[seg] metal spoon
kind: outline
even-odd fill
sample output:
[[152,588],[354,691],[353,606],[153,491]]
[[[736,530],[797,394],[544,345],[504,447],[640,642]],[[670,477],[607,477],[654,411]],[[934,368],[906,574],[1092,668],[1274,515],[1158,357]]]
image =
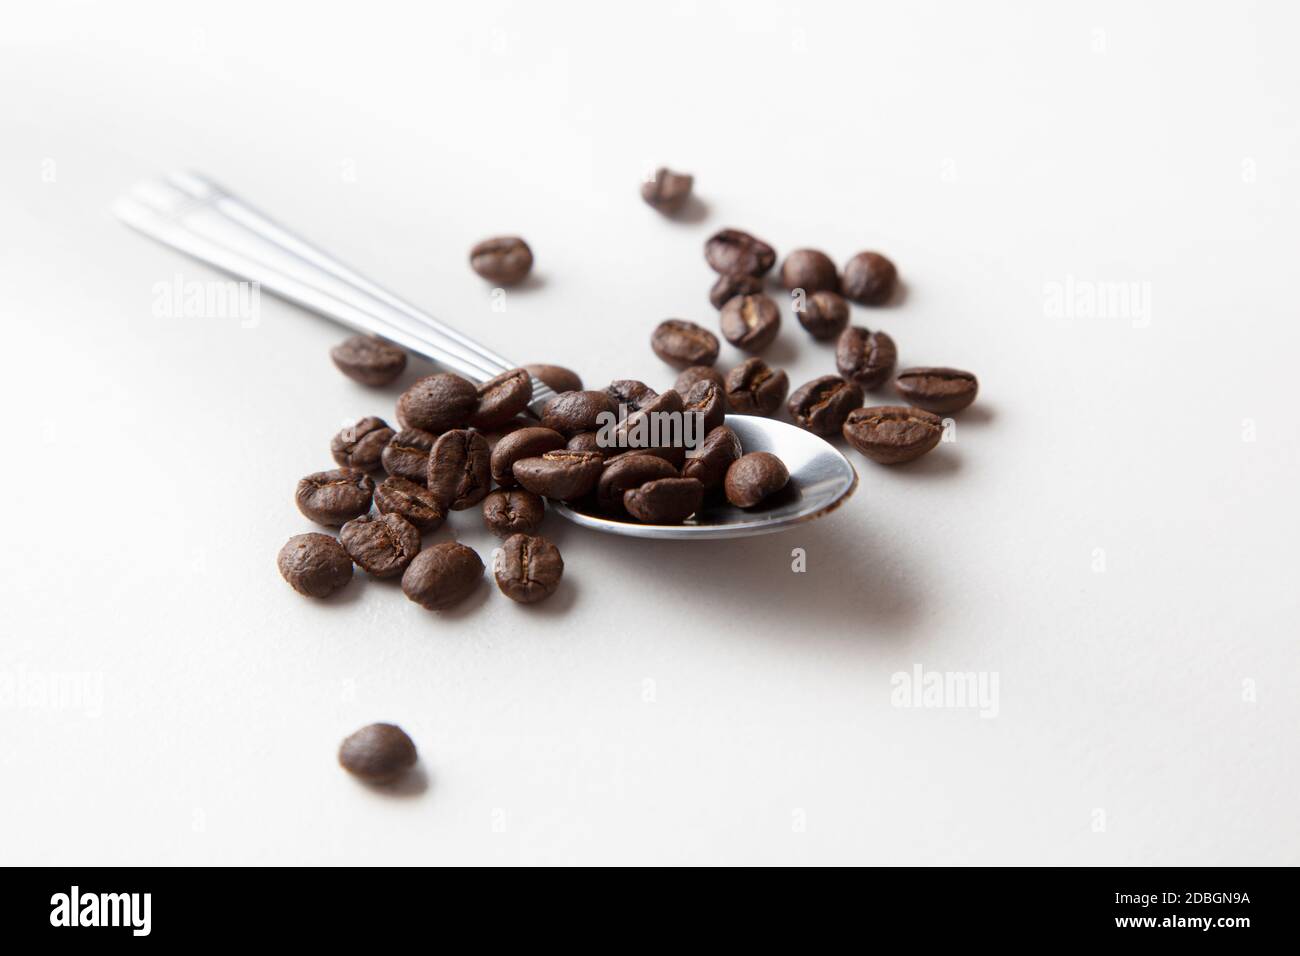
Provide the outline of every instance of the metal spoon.
[[[475,381],[483,381],[517,366],[382,288],[259,213],[210,180],[193,173],[173,173],[160,180],[142,183],[114,204],[114,213],[131,227],[167,245],[356,330],[381,336]],[[742,510],[725,504],[706,507],[682,525],[651,525],[613,520],[559,504],[553,510],[583,526],[610,533],[649,538],[715,538],[749,536],[782,530],[831,512],[857,488],[857,474],[844,456],[826,441],[792,425],[765,418],[729,415],[725,421],[736,431],[746,451],[769,451],[784,460],[792,478],[786,490],[756,509]],[[536,415],[555,393],[535,378],[531,409]]]

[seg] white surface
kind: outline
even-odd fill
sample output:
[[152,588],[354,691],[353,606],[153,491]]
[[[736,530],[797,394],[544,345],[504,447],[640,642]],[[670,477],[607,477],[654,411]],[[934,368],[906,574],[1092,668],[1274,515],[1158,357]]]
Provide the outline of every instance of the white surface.
[[[1297,817],[1297,316],[1297,12],[1286,4],[800,4],[589,5],[547,15],[538,4],[356,5],[28,5],[8,11],[0,37],[0,303],[4,324],[6,436],[0,859],[24,863],[457,862],[1300,863]],[[978,372],[982,393],[950,444],[909,470],[860,465],[862,489],[834,518],[785,536],[687,546],[606,538],[548,519],[567,566],[564,590],[544,606],[515,607],[486,582],[468,606],[441,616],[419,610],[393,586],[360,579],[324,605],[298,597],[274,571],[286,537],[311,529],[291,503],[296,479],[329,464],[328,439],[345,418],[391,412],[398,388],[373,393],[340,377],[327,359],[337,328],[269,298],[254,329],[232,319],[155,317],[154,285],[214,276],[112,222],[107,204],[134,180],[174,167],[198,167],[377,279],[518,360],[567,363],[597,385],[615,376],[672,382],[645,342],[654,323],[672,315],[714,324],[700,243],[721,225],[744,226],[778,246],[888,252],[908,283],[903,305],[853,316],[896,337],[904,364],[951,364]],[[364,722],[388,719],[413,733],[430,778],[423,793],[376,795],[333,765],[337,741]],[[998,715],[891,707],[891,675],[917,666],[998,674]],[[540,279],[498,311],[464,260],[471,242],[504,231],[528,237]],[[1148,283],[1150,316],[1053,318],[1045,290],[1067,280]],[[697,223],[665,222],[636,196],[642,169],[659,161],[694,173],[709,214]],[[831,349],[810,342],[788,317],[770,357],[798,383],[831,370]],[[31,687],[90,674],[89,699],[43,702]],[[455,514],[449,529],[486,555],[493,543],[473,512]],[[794,547],[807,549],[807,574],[790,572]]]

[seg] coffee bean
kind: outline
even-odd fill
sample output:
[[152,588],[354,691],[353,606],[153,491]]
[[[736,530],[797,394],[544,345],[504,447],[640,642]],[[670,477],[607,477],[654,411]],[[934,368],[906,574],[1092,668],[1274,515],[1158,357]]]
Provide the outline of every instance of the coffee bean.
[[587,390],[561,393],[545,406],[541,418],[542,426],[556,431],[568,437],[581,432],[597,431],[604,422],[602,415],[617,415],[617,410],[604,391]]
[[730,273],[719,276],[710,290],[709,299],[713,307],[720,310],[730,299],[738,295],[745,295],[761,293],[765,285],[762,278],[745,273]]
[[491,488],[490,449],[486,440],[481,434],[468,430],[452,430],[441,435],[435,443],[429,457],[426,485],[444,507],[453,510],[464,510],[481,502]]
[[571,451],[592,452],[599,453],[604,459],[610,452],[614,452],[618,450],[613,448],[608,449],[601,445],[598,432],[582,432],[569,439],[564,447]]
[[352,560],[339,542],[329,535],[314,532],[292,536],[277,555],[277,566],[282,576],[298,593],[322,599],[348,583],[352,576]]
[[641,453],[633,453],[619,456],[607,464],[598,481],[596,491],[596,502],[602,509],[616,513],[623,513],[623,496],[625,492],[653,480],[678,477],[678,470],[660,457]]
[[768,272],[775,263],[776,253],[770,245],[742,231],[734,229],[723,229],[707,240],[705,247],[705,257],[709,265],[720,274],[742,273],[759,276]]
[[373,577],[388,578],[401,574],[420,550],[421,543],[418,529],[398,514],[383,514],[379,516],[363,515],[348,522],[340,530],[340,542],[354,562]]
[[478,408],[468,421],[471,426],[484,430],[492,429],[505,424],[525,410],[532,398],[533,388],[530,374],[524,368],[516,368],[501,374],[477,386]]
[[480,242],[473,247],[470,254],[470,265],[476,273],[490,282],[500,285],[513,285],[523,280],[529,273],[533,264],[533,256],[530,248],[523,239],[516,237],[497,237]]
[[540,457],[546,452],[565,448],[565,436],[550,428],[534,426],[517,430],[502,438],[493,449],[490,460],[491,477],[505,489],[516,485],[512,467],[516,461],[526,458]]
[[733,346],[751,352],[763,351],[776,337],[781,325],[780,310],[772,299],[764,295],[756,294],[735,297],[728,301],[721,311],[720,322],[723,335]]
[[651,481],[624,492],[624,506],[631,515],[642,522],[652,524],[679,524],[696,512],[702,504],[704,491],[702,484],[697,479],[669,477]]
[[333,348],[330,354],[334,363],[345,375],[362,384],[374,387],[388,385],[399,377],[405,368],[407,360],[406,353],[398,347],[380,338],[367,336],[353,336]]
[[518,533],[530,534],[538,528],[544,516],[545,508],[543,499],[534,493],[519,489],[499,490],[489,494],[484,500],[482,510],[485,523],[492,534],[502,538]]
[[418,428],[436,435],[448,430],[466,426],[478,407],[478,395],[476,386],[465,378],[451,373],[439,373],[418,379],[399,398],[397,408],[398,420],[404,428]]
[[496,553],[494,561],[494,576],[501,592],[518,603],[532,604],[552,595],[558,587],[564,570],[564,564],[558,549],[545,538],[519,533],[506,539]]
[[896,363],[897,351],[894,342],[886,333],[870,331],[862,327],[854,326],[844,330],[836,344],[836,367],[843,378],[856,382],[866,388],[874,388],[886,380],[892,372]]
[[713,429],[724,423],[726,411],[724,388],[712,381],[700,381],[683,398],[683,411],[687,414],[699,414],[701,418],[701,430],[696,433],[702,438]]
[[730,371],[726,378],[726,397],[728,410],[737,414],[770,416],[780,407],[788,391],[788,377],[784,371],[770,369],[761,359],[751,358]]
[[383,420],[373,416],[364,418],[338,432],[331,441],[331,452],[335,462],[341,466],[367,471],[377,470],[380,466],[384,449],[395,433]]
[[808,295],[820,291],[838,292],[839,286],[839,278],[833,261],[821,251],[810,249],[800,249],[790,253],[783,263],[780,271],[781,285],[788,290],[802,289]]
[[731,428],[721,425],[708,432],[702,445],[695,456],[687,459],[682,469],[682,476],[693,478],[699,481],[706,492],[721,487],[729,466],[743,454],[740,439]]
[[680,369],[696,365],[712,366],[716,361],[719,351],[718,339],[710,332],[697,324],[684,320],[670,319],[662,322],[655,328],[651,338],[652,349],[661,360]]
[[599,453],[558,450],[547,452],[539,457],[528,458],[516,461],[513,466],[514,477],[523,488],[545,497],[566,501],[573,501],[581,498],[593,490],[604,467],[604,460]]
[[372,783],[389,783],[417,762],[417,751],[409,736],[397,726],[385,723],[375,723],[362,728],[344,739],[339,750],[338,759],[341,766],[354,775]]
[[606,464],[612,463],[623,457],[635,454],[655,456],[662,459],[672,466],[675,470],[680,471],[686,460],[686,448],[680,444],[665,446],[634,448],[623,450],[606,458]]
[[683,371],[677,378],[673,388],[683,396],[687,395],[692,387],[699,381],[711,381],[715,383],[725,391],[725,376],[715,368],[708,366],[692,366]]
[[882,464],[899,464],[917,459],[938,445],[943,435],[943,422],[939,416],[918,408],[906,406],[875,406],[857,409],[850,413],[842,428],[845,439],[867,458]]
[[644,201],[661,212],[671,214],[679,211],[690,197],[693,185],[693,177],[687,174],[677,173],[665,168],[659,168],[655,173],[653,179],[642,183],[641,194]]
[[637,429],[644,429],[648,432],[651,423],[655,420],[650,416],[680,413],[683,409],[682,396],[674,389],[668,389],[644,400],[640,407],[618,424],[615,434],[619,448],[646,447],[631,443]]
[[620,418],[637,411],[657,397],[658,393],[642,382],[635,380],[616,380],[604,389]]
[[978,391],[978,382],[975,375],[962,370],[939,367],[909,368],[898,373],[894,381],[894,390],[912,405],[940,414],[954,413],[968,407],[974,400]]
[[437,436],[419,429],[403,429],[393,435],[383,450],[381,458],[385,471],[391,476],[402,477],[423,485],[427,479],[428,457]]
[[860,252],[846,263],[843,274],[841,291],[845,297],[865,305],[882,305],[890,299],[896,286],[897,272],[895,265],[887,258],[875,252]]
[[375,504],[380,513],[398,515],[404,518],[421,532],[430,532],[441,526],[446,516],[446,509],[435,494],[422,485],[402,477],[389,477],[380,484],[374,494]]
[[348,521],[369,511],[374,491],[374,482],[363,472],[355,469],[346,468],[312,474],[301,479],[297,487],[295,499],[299,509],[306,517],[321,524],[338,527]]
[[837,376],[823,376],[807,383],[791,394],[787,408],[795,424],[817,435],[826,436],[838,434],[850,412],[862,405],[864,397],[862,387]]
[[727,500],[736,507],[743,508],[754,507],[786,486],[790,476],[784,463],[774,455],[766,452],[753,452],[744,455],[731,464],[724,479],[724,489]]
[[568,391],[581,391],[583,387],[581,378],[574,372],[561,366],[545,364],[530,364],[524,368],[534,377],[550,388],[557,394]]
[[802,308],[795,308],[796,317],[804,329],[815,339],[822,340],[833,338],[841,333],[847,325],[850,317],[850,309],[846,301],[835,292],[822,290],[809,295],[803,300]]
[[478,554],[466,545],[452,541],[437,544],[421,551],[407,568],[402,577],[402,590],[410,600],[429,610],[443,610],[457,604],[471,593],[482,578],[484,566]]

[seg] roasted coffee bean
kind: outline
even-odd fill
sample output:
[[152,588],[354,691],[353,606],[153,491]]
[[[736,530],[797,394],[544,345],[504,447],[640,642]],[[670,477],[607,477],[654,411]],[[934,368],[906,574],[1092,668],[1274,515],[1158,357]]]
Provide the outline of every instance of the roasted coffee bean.
[[604,466],[604,460],[599,453],[558,450],[545,453],[541,456],[519,460],[514,463],[513,470],[517,483],[526,489],[544,497],[566,501],[572,501],[583,497],[594,489]]
[[632,449],[650,453],[658,453],[678,467],[684,459],[686,434],[682,417],[683,407],[682,397],[673,389],[668,389],[654,397],[639,410],[620,422],[614,433],[615,447],[606,451],[618,454]]
[[867,458],[882,464],[899,464],[914,460],[936,447],[943,435],[943,423],[940,417],[922,409],[908,406],[876,406],[857,409],[850,413],[842,428],[845,439]]
[[491,429],[480,431],[488,442],[490,447],[494,448],[497,443],[506,436],[521,429],[535,426],[537,419],[521,415],[513,418],[501,425]]
[[292,536],[277,555],[277,566],[282,576],[296,591],[306,596],[323,598],[347,584],[353,574],[352,561],[341,544],[329,535],[314,532]]
[[764,287],[762,278],[745,273],[728,273],[720,276],[711,288],[709,295],[709,299],[713,307],[720,310],[730,299],[738,295],[747,295],[761,293]]
[[574,372],[561,366],[545,364],[530,364],[524,368],[534,377],[550,388],[557,394],[568,391],[581,391],[583,387],[581,378]]
[[795,424],[817,435],[827,436],[839,433],[849,413],[862,405],[864,397],[862,387],[837,376],[823,376],[807,383],[791,394],[787,408]]
[[661,360],[680,369],[696,365],[711,366],[716,362],[720,348],[717,338],[710,332],[697,324],[684,320],[670,319],[662,322],[656,327],[651,337],[652,349]]
[[620,418],[637,411],[657,397],[658,393],[643,382],[635,380],[616,380],[604,389]]
[[406,368],[407,356],[402,349],[380,338],[367,336],[353,336],[333,348],[330,354],[334,363],[345,375],[362,384],[374,387],[387,385],[396,380]]
[[674,478],[670,477],[651,481],[624,492],[624,506],[631,515],[641,522],[653,524],[679,524],[696,512],[702,504],[704,491],[702,484],[694,478]]
[[780,271],[781,285],[788,290],[802,289],[808,295],[820,291],[838,291],[839,279],[834,262],[823,252],[811,249],[801,249],[790,253],[783,263]]
[[518,603],[531,604],[550,596],[558,588],[563,572],[564,564],[558,549],[545,538],[519,533],[506,539],[496,553],[494,561],[494,576],[501,592]]
[[454,541],[443,542],[423,550],[415,557],[402,576],[402,589],[409,599],[429,610],[443,610],[458,603],[470,594],[481,580],[484,566],[478,554],[466,545]]
[[626,450],[610,449],[619,452],[606,458],[607,464],[613,463],[623,457],[631,455],[649,455],[661,458],[672,466],[675,470],[680,471],[686,460],[686,448],[682,445],[663,446],[625,449]]
[[790,476],[785,464],[774,455],[766,452],[753,452],[744,455],[731,464],[724,479],[724,489],[727,500],[736,507],[743,508],[754,507],[786,486]]
[[684,397],[698,381],[711,381],[715,383],[725,391],[725,376],[715,368],[708,366],[692,366],[681,372],[674,385],[674,389]]
[[445,507],[454,510],[464,510],[480,503],[492,487],[490,465],[491,451],[485,438],[479,433],[468,430],[452,430],[441,435],[435,443],[429,457],[426,486]]
[[476,386],[465,378],[452,373],[439,373],[418,379],[399,398],[397,408],[398,419],[404,428],[418,428],[436,435],[448,430],[466,426],[477,409],[479,399]]
[[605,458],[609,452],[617,452],[616,448],[606,448],[600,444],[600,437],[598,432],[582,432],[570,438],[564,447],[571,451],[594,452]]
[[897,351],[893,340],[884,332],[872,332],[862,327],[854,326],[844,330],[836,344],[836,366],[841,376],[868,388],[874,388],[887,380],[894,368],[897,358]]
[[700,414],[702,427],[697,434],[702,438],[712,430],[725,422],[726,409],[724,388],[711,381],[700,381],[683,398],[683,411],[688,414]]
[[370,511],[375,486],[370,477],[360,470],[345,468],[311,474],[301,479],[297,487],[295,499],[299,509],[306,517],[321,524],[337,527],[354,518]]
[[865,305],[882,305],[890,299],[896,286],[897,272],[895,265],[886,257],[874,252],[860,252],[846,263],[842,277],[841,290],[845,297]]
[[561,393],[545,406],[541,419],[542,426],[556,431],[568,437],[581,432],[597,431],[604,422],[603,414],[617,415],[617,409],[604,391],[587,390]]
[[802,303],[802,308],[795,307],[795,315],[802,326],[814,339],[823,340],[833,338],[841,333],[847,325],[850,317],[850,309],[846,301],[835,292],[822,290],[807,296]]
[[502,487],[508,488],[516,485],[512,467],[516,461],[526,458],[539,457],[546,452],[565,448],[565,436],[550,428],[534,426],[520,429],[503,437],[492,451],[490,461],[491,476]]
[[331,452],[335,462],[341,466],[367,471],[375,471],[380,467],[383,450],[395,433],[383,420],[373,416],[364,418],[338,432],[331,441]]
[[495,237],[476,244],[470,252],[470,265],[476,273],[490,282],[500,285],[511,285],[522,281],[529,273],[533,264],[533,257],[530,247],[523,239],[516,237]]
[[742,231],[734,229],[724,229],[712,236],[705,244],[705,257],[709,265],[717,272],[724,275],[738,273],[760,276],[768,272],[775,263],[776,253],[770,245]]
[[419,551],[421,543],[419,530],[404,518],[396,514],[382,514],[378,516],[364,515],[345,523],[340,532],[340,541],[352,560],[370,575],[380,578],[390,578],[401,574]]
[[693,185],[693,176],[674,172],[666,168],[659,168],[655,173],[653,179],[642,183],[641,194],[644,201],[664,214],[671,214],[679,211],[690,197]]
[[770,416],[779,408],[786,397],[789,385],[787,374],[783,371],[770,369],[761,359],[751,358],[730,371],[726,378],[726,397],[728,410],[736,414]]
[[384,723],[375,723],[362,728],[344,739],[339,750],[338,759],[341,766],[354,775],[372,783],[389,783],[417,762],[417,751],[409,736],[396,725]]
[[623,513],[623,493],[651,481],[663,478],[678,477],[678,470],[660,457],[641,453],[631,453],[619,456],[608,463],[599,478],[596,491],[597,504],[603,509],[617,513]]
[[374,494],[375,504],[380,513],[401,516],[422,532],[430,532],[441,526],[446,516],[446,509],[435,494],[422,485],[402,477],[389,477],[380,484]]
[[491,492],[484,500],[482,510],[486,526],[495,536],[503,538],[516,533],[530,534],[538,528],[544,516],[545,508],[543,499],[534,493],[520,489],[499,490]]
[[721,329],[724,337],[735,347],[751,352],[762,351],[777,337],[781,323],[780,310],[772,299],[765,295],[756,294],[734,297],[723,307],[720,317]]
[[682,469],[682,476],[698,479],[706,492],[722,487],[729,466],[743,454],[739,438],[731,428],[723,425],[711,430],[706,436],[703,444],[695,456],[687,459]]
[[393,435],[383,450],[381,458],[384,469],[389,475],[405,478],[423,485],[427,478],[428,457],[436,438],[433,434],[419,429],[403,429]]
[[477,386],[478,406],[469,421],[469,425],[482,430],[489,430],[505,424],[525,410],[532,398],[533,390],[530,374],[521,367],[501,374]]
[[968,407],[974,400],[978,391],[978,382],[976,376],[966,371],[941,367],[909,368],[898,373],[893,383],[895,391],[912,405],[940,414],[954,413]]

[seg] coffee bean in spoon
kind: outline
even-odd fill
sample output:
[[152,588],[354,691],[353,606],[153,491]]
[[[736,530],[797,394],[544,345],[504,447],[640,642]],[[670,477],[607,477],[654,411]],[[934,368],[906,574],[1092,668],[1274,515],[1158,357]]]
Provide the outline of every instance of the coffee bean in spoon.
[[702,484],[694,478],[668,477],[647,482],[625,492],[623,502],[627,512],[641,522],[652,524],[680,524],[697,511],[702,503],[704,491]]
[[554,429],[538,426],[532,426],[517,430],[502,438],[492,451],[490,459],[491,476],[502,488],[511,488],[517,484],[513,472],[513,466],[516,461],[526,458],[539,457],[546,452],[564,448],[566,443],[564,435]]
[[701,427],[697,433],[701,439],[713,429],[724,423],[726,411],[725,389],[712,381],[699,381],[683,396],[683,411],[687,414],[698,414]]
[[530,374],[524,368],[516,368],[503,373],[477,386],[478,407],[468,421],[471,426],[481,430],[489,430],[500,427],[525,411],[532,398],[533,388]]
[[540,457],[528,458],[516,461],[513,466],[514,477],[522,487],[544,497],[566,501],[573,501],[582,498],[594,489],[604,466],[604,459],[600,454],[593,452],[570,451],[566,449],[547,452]]
[[743,455],[740,439],[730,427],[723,425],[713,429],[707,434],[701,447],[695,456],[687,459],[681,470],[682,476],[698,479],[706,492],[721,488],[730,465]]
[[531,364],[524,367],[527,371],[557,394],[568,391],[580,391],[583,387],[582,379],[576,373],[569,369],[561,366],[550,364]]
[[540,425],[560,433],[567,438],[578,433],[599,430],[604,421],[603,415],[617,415],[617,409],[604,391],[586,390],[562,393],[549,401],[543,410]]
[[624,510],[623,496],[625,492],[653,480],[664,478],[679,477],[678,470],[662,458],[651,454],[634,453],[622,455],[607,463],[598,481],[596,489],[596,502],[601,509],[620,515]]
[[765,452],[752,452],[742,456],[730,465],[724,480],[724,489],[727,500],[738,508],[753,508],[786,487],[789,481],[789,473],[783,462],[775,455]]

